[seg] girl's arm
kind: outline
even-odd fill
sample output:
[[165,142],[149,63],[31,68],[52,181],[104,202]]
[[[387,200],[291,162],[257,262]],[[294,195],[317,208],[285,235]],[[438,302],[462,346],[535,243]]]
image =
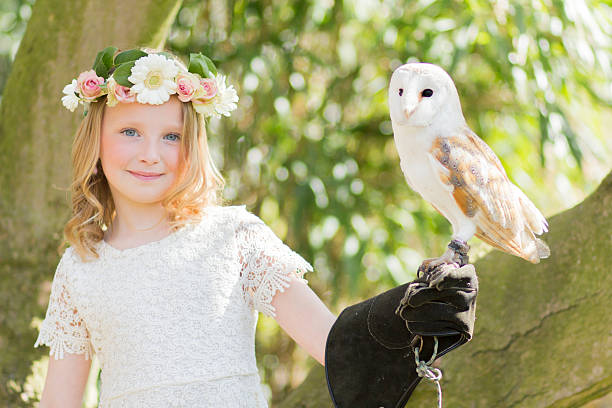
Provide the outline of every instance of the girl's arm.
[[91,359],[85,359],[84,354],[77,354],[65,353],[63,359],[57,359],[53,356],[49,356],[49,361],[46,379],[39,407],[42,408],[78,408],[82,407],[83,396],[91,365]]
[[336,318],[309,286],[293,276],[288,287],[283,292],[278,291],[273,298],[271,304],[276,310],[275,318],[284,331],[321,364],[324,365],[325,346],[328,334]]

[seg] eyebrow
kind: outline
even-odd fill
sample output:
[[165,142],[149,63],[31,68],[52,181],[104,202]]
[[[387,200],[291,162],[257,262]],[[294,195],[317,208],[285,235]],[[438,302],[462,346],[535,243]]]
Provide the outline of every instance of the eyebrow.
[[182,125],[180,126],[176,124],[173,125],[166,128],[169,129],[178,129],[179,134],[183,129],[183,126]]
[[[137,120],[134,120],[130,118],[123,120],[123,125],[121,126],[127,126],[132,125],[137,127],[141,127],[145,124],[144,123]],[[183,125],[182,125],[178,123],[172,123],[165,126],[163,127],[166,129],[179,129],[181,132],[183,129]]]

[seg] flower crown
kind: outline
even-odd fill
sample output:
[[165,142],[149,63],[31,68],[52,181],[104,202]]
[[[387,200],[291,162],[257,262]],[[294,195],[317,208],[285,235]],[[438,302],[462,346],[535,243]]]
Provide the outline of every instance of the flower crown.
[[114,106],[118,103],[131,103],[135,102],[158,105],[168,101],[171,95],[176,93],[182,102],[192,102],[195,111],[207,117],[230,116],[229,112],[235,110],[239,99],[233,85],[227,86],[224,75],[218,74],[214,63],[207,57],[199,53],[191,53],[187,70],[170,54],[164,51],[151,53],[138,49],[127,50],[117,53],[118,48],[110,46],[99,52],[91,70],[81,72],[78,77],[63,88],[62,104],[73,113],[80,103],[85,106],[83,115],[86,115],[90,103],[107,94],[107,105]]

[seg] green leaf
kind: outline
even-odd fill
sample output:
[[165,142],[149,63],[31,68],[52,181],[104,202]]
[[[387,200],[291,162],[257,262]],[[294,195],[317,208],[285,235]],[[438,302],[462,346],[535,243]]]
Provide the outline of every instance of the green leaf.
[[113,77],[118,84],[128,87],[132,87],[134,84],[129,81],[128,78],[131,74],[131,68],[135,65],[135,61],[128,61],[118,66],[114,72]]
[[97,54],[95,61],[92,68],[96,73],[100,77],[107,79],[109,71],[113,65],[113,56],[117,49],[117,47],[109,46]]
[[215,66],[213,62],[207,57],[200,53],[191,53],[188,67],[188,71],[199,75],[204,78],[211,78],[215,75],[217,75],[217,71]]
[[217,75],[217,70],[213,62],[210,58],[207,57],[202,55],[202,56],[206,62],[207,65],[209,70],[215,75]]
[[140,58],[148,55],[147,53],[141,50],[137,49],[130,49],[132,50],[127,50],[120,53],[116,56],[114,61],[114,65],[120,65],[126,62],[135,61]]

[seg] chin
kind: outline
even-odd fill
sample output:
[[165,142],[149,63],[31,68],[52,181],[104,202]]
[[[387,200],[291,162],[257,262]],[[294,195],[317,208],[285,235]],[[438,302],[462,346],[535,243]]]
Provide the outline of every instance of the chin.
[[134,202],[136,202],[142,204],[156,204],[161,202],[166,196],[165,194],[161,194],[159,195],[150,196],[130,197],[130,199]]
[[129,189],[124,189],[122,195],[127,198],[131,201],[135,203],[144,204],[153,204],[161,202],[168,194],[170,190],[170,186],[162,188],[158,188],[153,190],[150,187],[144,186],[131,185]]

